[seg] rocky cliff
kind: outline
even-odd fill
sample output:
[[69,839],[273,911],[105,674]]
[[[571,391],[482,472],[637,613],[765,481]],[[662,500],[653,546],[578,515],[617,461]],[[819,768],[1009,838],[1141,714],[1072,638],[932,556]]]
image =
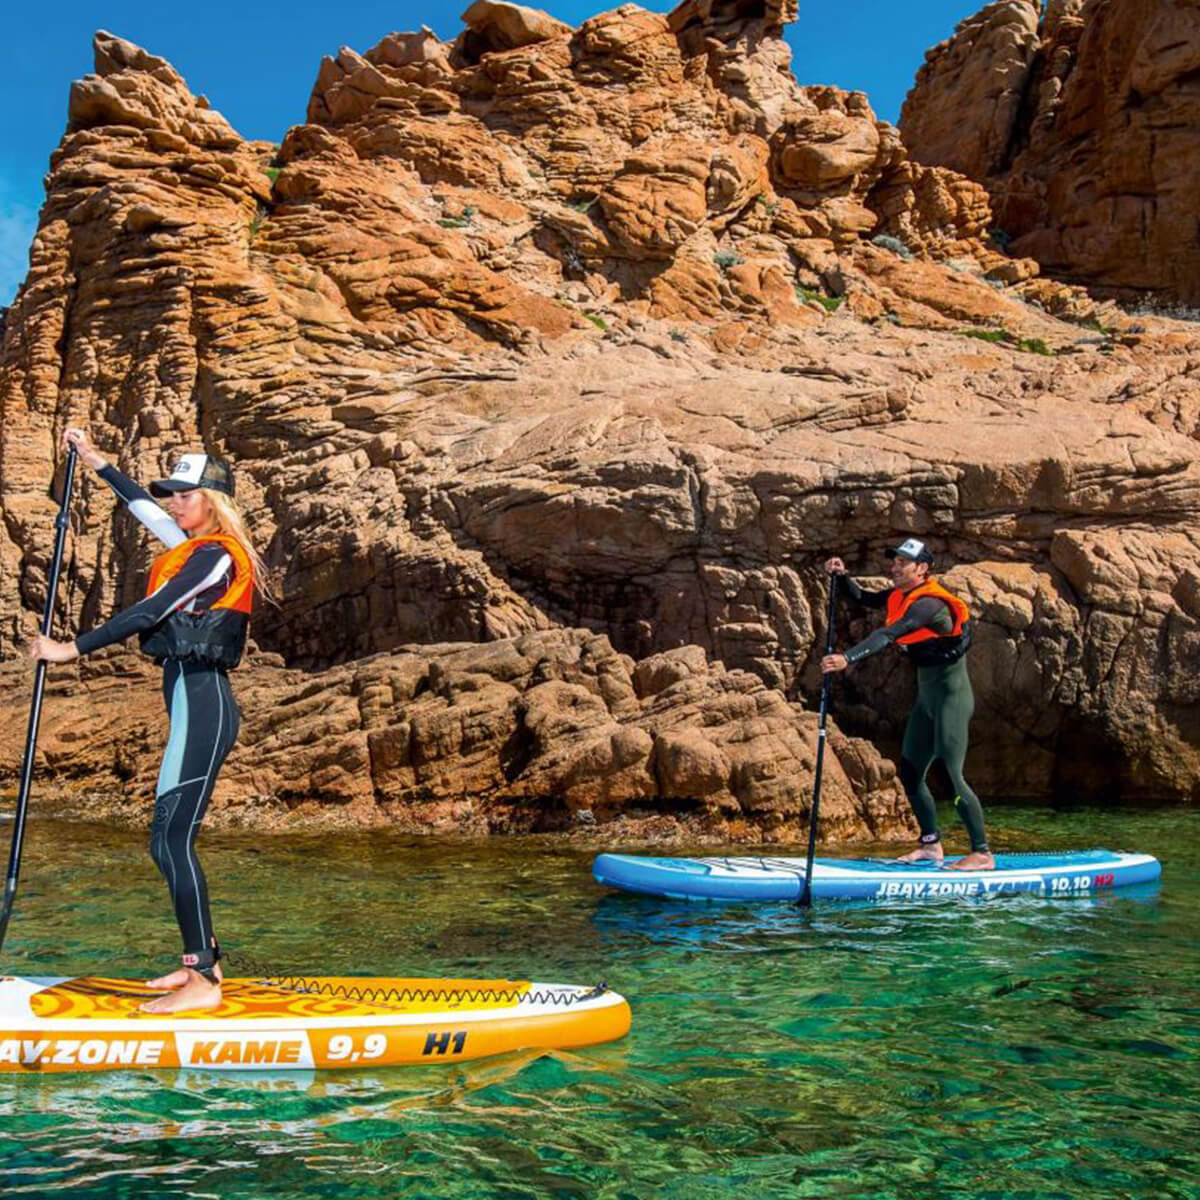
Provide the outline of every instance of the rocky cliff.
[[930,51],[905,104],[900,123],[905,144],[917,161],[951,168],[984,185],[991,196],[997,228],[1015,253],[1035,258],[1045,270],[1105,292],[1166,306],[1200,306],[1200,6],[1193,0],[1046,0],[997,0],[960,24],[953,37]]
[[[394,33],[363,55],[345,49],[321,63],[306,119],[277,146],[245,141],[162,60],[105,33],[96,38],[96,72],[75,84],[25,284],[7,318],[0,369],[0,595],[8,728],[19,731],[27,674],[13,647],[42,601],[61,428],[84,423],[121,467],[141,479],[160,473],[178,449],[202,446],[234,458],[253,531],[276,568],[282,604],[259,610],[255,652],[237,681],[250,718],[217,798],[229,813],[246,799],[429,827],[544,828],[632,812],[650,822],[688,812],[720,836],[790,836],[805,816],[814,728],[802,701],[813,694],[828,553],[869,574],[902,532],[926,536],[978,613],[973,781],[984,795],[1196,796],[1198,784],[1200,334],[1188,323],[1130,319],[995,246],[986,190],[947,168],[916,165],[862,95],[796,84],[781,34],[790,6],[686,2],[665,17],[628,5],[571,28],[533,9],[476,0],[456,41]],[[87,786],[140,797],[151,780],[163,719],[130,654],[111,653],[60,674],[44,752],[65,797]],[[61,627],[87,627],[138,595],[151,549],[99,482],[86,479],[75,509]],[[836,736],[829,827],[841,837],[900,832],[907,818],[890,765],[865,743]],[[908,668],[886,655],[838,681],[834,711],[843,728],[893,749],[912,683]],[[849,613],[842,641],[867,628]]]

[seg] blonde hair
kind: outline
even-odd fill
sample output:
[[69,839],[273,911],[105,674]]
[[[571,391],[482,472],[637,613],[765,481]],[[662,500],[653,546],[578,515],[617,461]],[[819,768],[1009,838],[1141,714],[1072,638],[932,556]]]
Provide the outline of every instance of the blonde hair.
[[278,602],[270,581],[270,572],[263,558],[255,547],[246,527],[244,518],[233,499],[225,493],[205,488],[200,489],[209,503],[217,532],[233,538],[240,544],[251,562],[254,586],[259,593],[274,604]]

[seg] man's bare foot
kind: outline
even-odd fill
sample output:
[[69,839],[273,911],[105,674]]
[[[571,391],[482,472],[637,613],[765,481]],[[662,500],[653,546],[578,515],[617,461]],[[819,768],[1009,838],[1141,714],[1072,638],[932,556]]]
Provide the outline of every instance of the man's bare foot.
[[[165,975],[145,982],[146,987],[158,990],[172,990],[181,987],[187,983],[190,973],[188,968],[182,967]],[[220,967],[217,963],[214,967],[214,973],[219,983],[224,978]]]
[[946,869],[963,870],[990,870],[995,868],[995,860],[991,852],[977,852],[973,851],[955,861],[944,864]]
[[922,845],[910,853],[900,857],[894,860],[901,863],[915,863],[928,862],[941,865],[943,860],[943,850],[940,843],[935,843],[931,845]]
[[160,1015],[192,1010],[206,1010],[218,1007],[221,1002],[221,987],[219,983],[211,983],[197,972],[183,967],[188,977],[187,981],[178,990],[157,998],[141,1006],[143,1012]]

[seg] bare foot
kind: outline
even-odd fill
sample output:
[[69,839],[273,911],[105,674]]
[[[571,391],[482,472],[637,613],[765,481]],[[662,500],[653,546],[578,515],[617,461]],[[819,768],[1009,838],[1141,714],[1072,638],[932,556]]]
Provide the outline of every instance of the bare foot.
[[[145,986],[152,989],[169,990],[177,989],[187,983],[189,976],[189,969],[182,967],[165,975],[145,982]],[[222,979],[223,975],[218,963],[213,970],[219,983]]]
[[145,981],[145,987],[162,990],[171,990],[181,987],[188,981],[188,970],[182,967],[163,976]]
[[955,861],[944,864],[946,869],[963,870],[990,870],[995,868],[995,860],[991,852],[977,852],[973,851]]
[[943,850],[940,843],[935,843],[931,845],[922,845],[910,853],[900,857],[894,860],[901,863],[914,863],[929,862],[941,866],[943,859]]
[[188,977],[187,982],[178,990],[157,998],[141,1006],[143,1012],[159,1015],[195,1010],[206,1010],[218,1007],[221,1002],[221,988],[219,983],[211,983],[197,972],[184,968]]

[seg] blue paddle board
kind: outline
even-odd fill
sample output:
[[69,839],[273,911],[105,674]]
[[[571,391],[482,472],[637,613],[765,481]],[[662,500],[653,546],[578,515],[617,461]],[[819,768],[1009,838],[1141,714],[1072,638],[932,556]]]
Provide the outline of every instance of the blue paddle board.
[[[904,901],[920,901],[1030,893],[1046,896],[1076,896],[1153,881],[1162,873],[1159,861],[1151,855],[1097,850],[995,855],[995,869],[960,871],[927,863],[907,864],[892,860],[815,858],[811,891],[814,899]],[[803,886],[805,858],[759,857],[674,858],[600,854],[594,862],[593,873],[597,883],[626,891],[675,899],[754,901],[797,901]]]

